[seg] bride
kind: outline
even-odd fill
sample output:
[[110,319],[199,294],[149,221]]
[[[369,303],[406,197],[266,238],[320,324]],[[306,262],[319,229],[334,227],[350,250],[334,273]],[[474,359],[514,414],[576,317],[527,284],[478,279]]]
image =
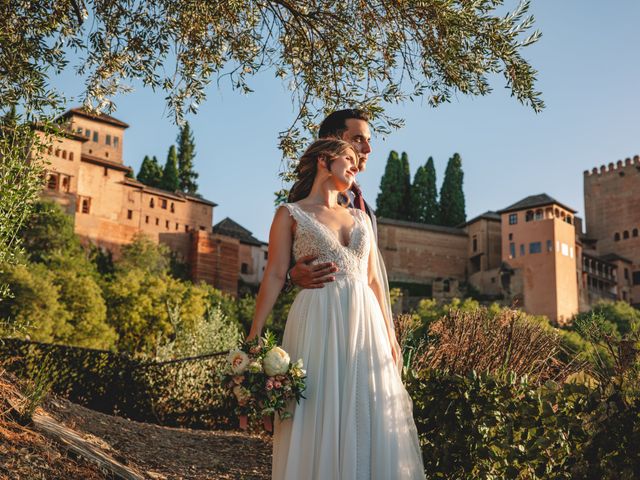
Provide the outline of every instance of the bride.
[[362,210],[340,206],[339,195],[351,186],[358,171],[358,155],[350,144],[341,140],[326,139],[314,142],[304,153],[296,169],[297,179],[290,192],[288,203],[278,208],[270,230],[268,261],[258,296],[254,318],[247,340],[260,336],[266,320],[284,284],[292,253],[296,259],[308,255],[318,255],[316,262],[331,262],[339,269],[334,274],[335,280],[318,289],[304,289],[297,295],[287,319],[282,346],[293,359],[301,358],[307,371],[305,399],[291,406],[292,419],[274,420],[272,479],[278,480],[381,480],[424,479],[421,453],[412,413],[411,400],[402,383],[400,375],[401,353],[395,339],[385,280],[380,267],[370,219]]

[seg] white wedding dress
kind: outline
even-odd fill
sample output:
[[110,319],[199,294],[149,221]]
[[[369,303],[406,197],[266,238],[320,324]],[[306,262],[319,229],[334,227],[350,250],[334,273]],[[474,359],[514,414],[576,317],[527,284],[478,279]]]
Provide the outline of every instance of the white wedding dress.
[[424,479],[422,459],[416,428],[412,416],[412,403],[393,360],[382,310],[367,280],[368,255],[373,245],[371,229],[365,213],[356,209],[349,209],[355,219],[348,246],[342,245],[332,231],[296,204],[285,204],[297,224],[293,245],[294,258],[312,254],[319,256],[317,262],[334,262],[337,266],[336,281],[325,284],[324,288],[302,290],[297,296],[290,310],[284,333],[283,346],[293,360],[302,358],[307,373],[305,399],[291,405],[292,418],[280,421],[276,415],[274,427],[272,479],[277,480],[383,480]]

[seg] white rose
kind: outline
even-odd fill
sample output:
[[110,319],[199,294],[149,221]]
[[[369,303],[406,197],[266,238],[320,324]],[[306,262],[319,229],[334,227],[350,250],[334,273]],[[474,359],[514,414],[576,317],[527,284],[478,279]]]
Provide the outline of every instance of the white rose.
[[250,360],[248,356],[245,352],[239,350],[235,350],[230,352],[227,358],[233,373],[238,374],[243,373],[248,365]]
[[263,364],[265,373],[270,376],[286,374],[289,368],[290,358],[288,354],[281,347],[274,347],[266,354],[263,360]]

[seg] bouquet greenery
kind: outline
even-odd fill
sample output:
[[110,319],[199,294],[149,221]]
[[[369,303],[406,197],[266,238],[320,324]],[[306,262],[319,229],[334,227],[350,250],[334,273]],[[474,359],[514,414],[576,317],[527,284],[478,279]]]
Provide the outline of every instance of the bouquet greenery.
[[301,358],[292,363],[288,353],[276,344],[275,335],[268,330],[262,339],[257,338],[249,342],[244,342],[236,349],[231,351],[227,358],[227,364],[222,374],[221,382],[228,393],[227,397],[239,419],[241,428],[247,428],[248,424],[254,425],[262,421],[266,428],[269,429],[271,416],[277,413],[281,420],[291,417],[291,413],[287,408],[289,401],[295,399],[297,403],[303,396],[306,375]]

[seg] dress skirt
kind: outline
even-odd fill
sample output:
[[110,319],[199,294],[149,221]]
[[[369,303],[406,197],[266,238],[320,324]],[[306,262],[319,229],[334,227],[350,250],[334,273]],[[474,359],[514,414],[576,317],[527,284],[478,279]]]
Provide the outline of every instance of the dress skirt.
[[289,407],[294,417],[280,421],[276,416],[274,427],[272,479],[277,480],[375,480],[424,479],[421,453],[416,429],[412,414],[412,403],[394,363],[382,313],[378,302],[366,279],[343,274],[320,289],[307,289],[300,292],[291,307],[284,333],[283,346],[293,361],[302,358],[307,374],[305,396],[298,404],[292,403]]

